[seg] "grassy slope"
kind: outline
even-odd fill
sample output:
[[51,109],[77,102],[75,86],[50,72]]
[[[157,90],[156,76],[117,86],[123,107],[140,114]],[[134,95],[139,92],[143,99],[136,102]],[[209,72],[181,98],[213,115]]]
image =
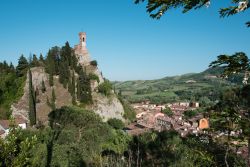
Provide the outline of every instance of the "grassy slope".
[[[206,90],[222,89],[231,85],[231,83],[226,81],[219,78],[208,78],[209,75],[219,75],[222,69],[209,69],[201,73],[197,73],[187,74],[179,76],[167,77],[161,79],[153,80],[139,80],[135,81],[115,82],[113,83],[117,90],[122,90],[122,94],[129,100],[132,102],[148,99],[155,99],[152,101],[167,102],[179,100],[183,100],[184,99],[175,93],[179,92],[196,93]],[[194,83],[185,83],[189,80],[193,80],[197,82]]]

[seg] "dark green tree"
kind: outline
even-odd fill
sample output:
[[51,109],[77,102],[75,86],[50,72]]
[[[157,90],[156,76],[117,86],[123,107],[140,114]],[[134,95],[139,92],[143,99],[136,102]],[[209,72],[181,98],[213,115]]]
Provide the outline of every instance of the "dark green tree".
[[67,66],[71,66],[72,64],[72,50],[70,46],[68,41],[64,44],[66,45],[62,47],[61,52],[61,61],[65,62],[67,65]]
[[33,56],[31,63],[31,67],[36,67],[40,65],[39,62],[39,61],[36,55],[34,53]]
[[41,63],[45,63],[43,62],[45,61],[43,55],[41,54],[40,53],[39,60]]
[[47,92],[46,91],[46,88],[44,80],[42,80],[41,87],[42,94],[43,93]]
[[214,108],[214,112],[212,113],[211,118],[213,121],[213,125],[212,129],[214,129],[217,131],[223,132],[228,135],[225,141],[224,139],[224,143],[226,147],[226,153],[224,157],[224,159],[226,166],[229,166],[228,159],[228,153],[231,146],[231,133],[232,131],[236,131],[240,129],[241,116],[240,113],[240,107],[239,109],[241,99],[240,98],[239,89],[235,88],[236,89],[230,89],[226,91],[223,93],[219,103],[216,104]]
[[32,136],[26,137],[23,136],[23,131],[15,126],[11,125],[10,128],[8,136],[4,139],[0,138],[0,166],[3,167],[14,167],[20,166],[18,167],[30,166],[33,156],[32,152],[34,147],[35,147],[37,140],[36,136]]
[[78,86],[79,90],[78,88],[79,94],[79,98],[80,102],[85,103],[92,103],[92,98],[91,91],[90,80],[87,76],[85,72],[82,69],[79,75],[79,84]]
[[76,103],[76,92],[75,94],[76,87],[75,78],[75,74],[73,70],[72,79],[71,90],[72,100],[72,104],[75,105]]
[[49,50],[46,60],[46,72],[49,73],[53,73],[51,74],[55,75],[59,74],[59,69],[60,53],[60,48],[56,46],[54,47],[53,47]]
[[[240,89],[242,96],[247,102],[247,103],[242,107],[246,109],[243,109],[244,113],[242,114],[241,114],[243,122],[242,123],[243,127],[242,129],[248,141],[248,164],[250,167],[250,133],[246,127],[244,126],[246,125],[250,125],[250,114],[248,101],[250,93],[248,92],[250,91],[248,82],[250,73],[250,62],[246,54],[242,52],[238,52],[234,54],[230,56],[231,55],[222,55],[218,56],[217,60],[212,62],[209,67],[223,67],[224,70],[222,76],[225,78],[232,75],[243,73],[244,76],[242,82],[244,87]],[[239,105],[234,104],[233,108],[227,109],[230,111],[234,108],[239,106]],[[239,112],[241,108],[238,108]]]
[[112,84],[107,80],[106,79],[103,83],[98,86],[98,91],[106,96],[109,96],[111,93],[112,88]]
[[96,67],[98,64],[96,60],[94,60],[90,62],[91,65]]
[[18,64],[16,68],[16,72],[18,77],[20,77],[24,76],[27,72],[29,65],[29,64],[26,58],[22,55],[21,56],[18,61]]
[[54,80],[52,71],[50,71],[49,74],[49,85],[52,87],[54,84]]
[[72,53],[72,60],[71,69],[75,69],[73,70],[77,71],[77,67],[78,61],[74,53]]
[[15,72],[15,68],[13,64],[12,63],[11,61],[10,65],[9,69],[10,67],[10,72]]
[[56,100],[56,96],[54,88],[52,90],[52,101],[55,102]]
[[32,82],[32,74],[30,69],[29,72],[29,113],[30,125],[32,126],[36,124],[36,97],[35,97],[36,95],[34,91],[34,88]]
[[115,129],[123,129],[125,127],[124,123],[119,119],[114,118],[110,119],[106,122]]
[[56,96],[54,88],[52,88],[51,99],[50,101],[47,96],[47,105],[52,109],[50,110],[55,110],[56,108],[56,103],[55,105],[56,101]]

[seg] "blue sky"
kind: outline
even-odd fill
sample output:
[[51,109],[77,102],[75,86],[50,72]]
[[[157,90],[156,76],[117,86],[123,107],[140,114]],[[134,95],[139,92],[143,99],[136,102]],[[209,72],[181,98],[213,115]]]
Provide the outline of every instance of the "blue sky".
[[250,11],[235,16],[223,19],[219,17],[218,10],[220,6],[227,6],[228,0],[222,0],[216,4],[211,4],[210,8],[193,11],[183,15],[180,10],[171,11],[158,20],[151,19],[146,12],[145,4],[137,5],[133,4],[133,0],[27,0],[1,0],[0,5],[0,61],[6,60],[15,64],[22,53],[27,57],[32,53],[46,55],[49,48],[56,45],[61,46],[67,41],[73,46],[78,43],[78,32],[83,31],[87,32],[87,46],[92,58],[97,60],[100,68],[106,78],[113,80],[153,79],[193,72],[200,72],[206,69],[211,61],[215,60],[219,54],[232,54],[238,51],[242,51],[250,55],[250,28],[246,28],[244,23],[250,20]]

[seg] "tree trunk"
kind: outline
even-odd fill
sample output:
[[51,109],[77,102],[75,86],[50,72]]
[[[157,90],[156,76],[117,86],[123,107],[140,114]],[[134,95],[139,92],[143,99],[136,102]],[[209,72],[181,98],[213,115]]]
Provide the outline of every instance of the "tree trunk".
[[227,167],[229,167],[227,160],[228,153],[229,149],[229,145],[226,150],[226,152],[224,158],[225,163]]
[[248,166],[250,167],[250,136],[248,139],[248,158],[247,156],[248,162]]

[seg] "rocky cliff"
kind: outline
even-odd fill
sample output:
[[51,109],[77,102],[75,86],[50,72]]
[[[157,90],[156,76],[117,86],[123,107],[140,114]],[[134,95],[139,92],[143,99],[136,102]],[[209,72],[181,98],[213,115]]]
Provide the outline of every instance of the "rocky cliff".
[[[91,80],[91,91],[93,100],[93,104],[86,106],[88,110],[89,109],[100,115],[101,118],[105,121],[111,118],[115,118],[120,119],[124,121],[123,117],[124,113],[124,109],[121,103],[116,96],[112,90],[109,97],[105,96],[98,92],[98,86],[104,82],[104,78],[101,73],[96,64],[91,66],[91,61],[90,56],[86,47],[86,33],[79,33],[80,40],[80,44],[76,45],[74,49],[74,53],[78,61],[78,65],[81,65],[83,70],[88,74],[93,74],[99,78],[99,80]],[[59,80],[58,76],[54,76],[54,86],[52,87],[49,86],[49,80],[48,82],[49,75],[45,71],[44,67],[35,67],[31,69],[33,86],[37,93],[36,104],[37,120],[45,125],[48,121],[48,114],[50,113],[51,109],[48,104],[48,100],[51,99],[52,93],[53,88],[56,96],[56,101],[55,103],[57,109],[63,106],[67,106],[72,105],[72,97],[68,90],[63,87]],[[27,73],[27,77],[24,89],[24,93],[20,100],[16,103],[11,106],[13,116],[17,115],[21,116],[28,120],[29,106],[29,78]],[[46,90],[43,94],[41,90],[43,80],[45,84]],[[78,77],[77,73],[75,77]],[[79,102],[76,104],[80,104]]]

